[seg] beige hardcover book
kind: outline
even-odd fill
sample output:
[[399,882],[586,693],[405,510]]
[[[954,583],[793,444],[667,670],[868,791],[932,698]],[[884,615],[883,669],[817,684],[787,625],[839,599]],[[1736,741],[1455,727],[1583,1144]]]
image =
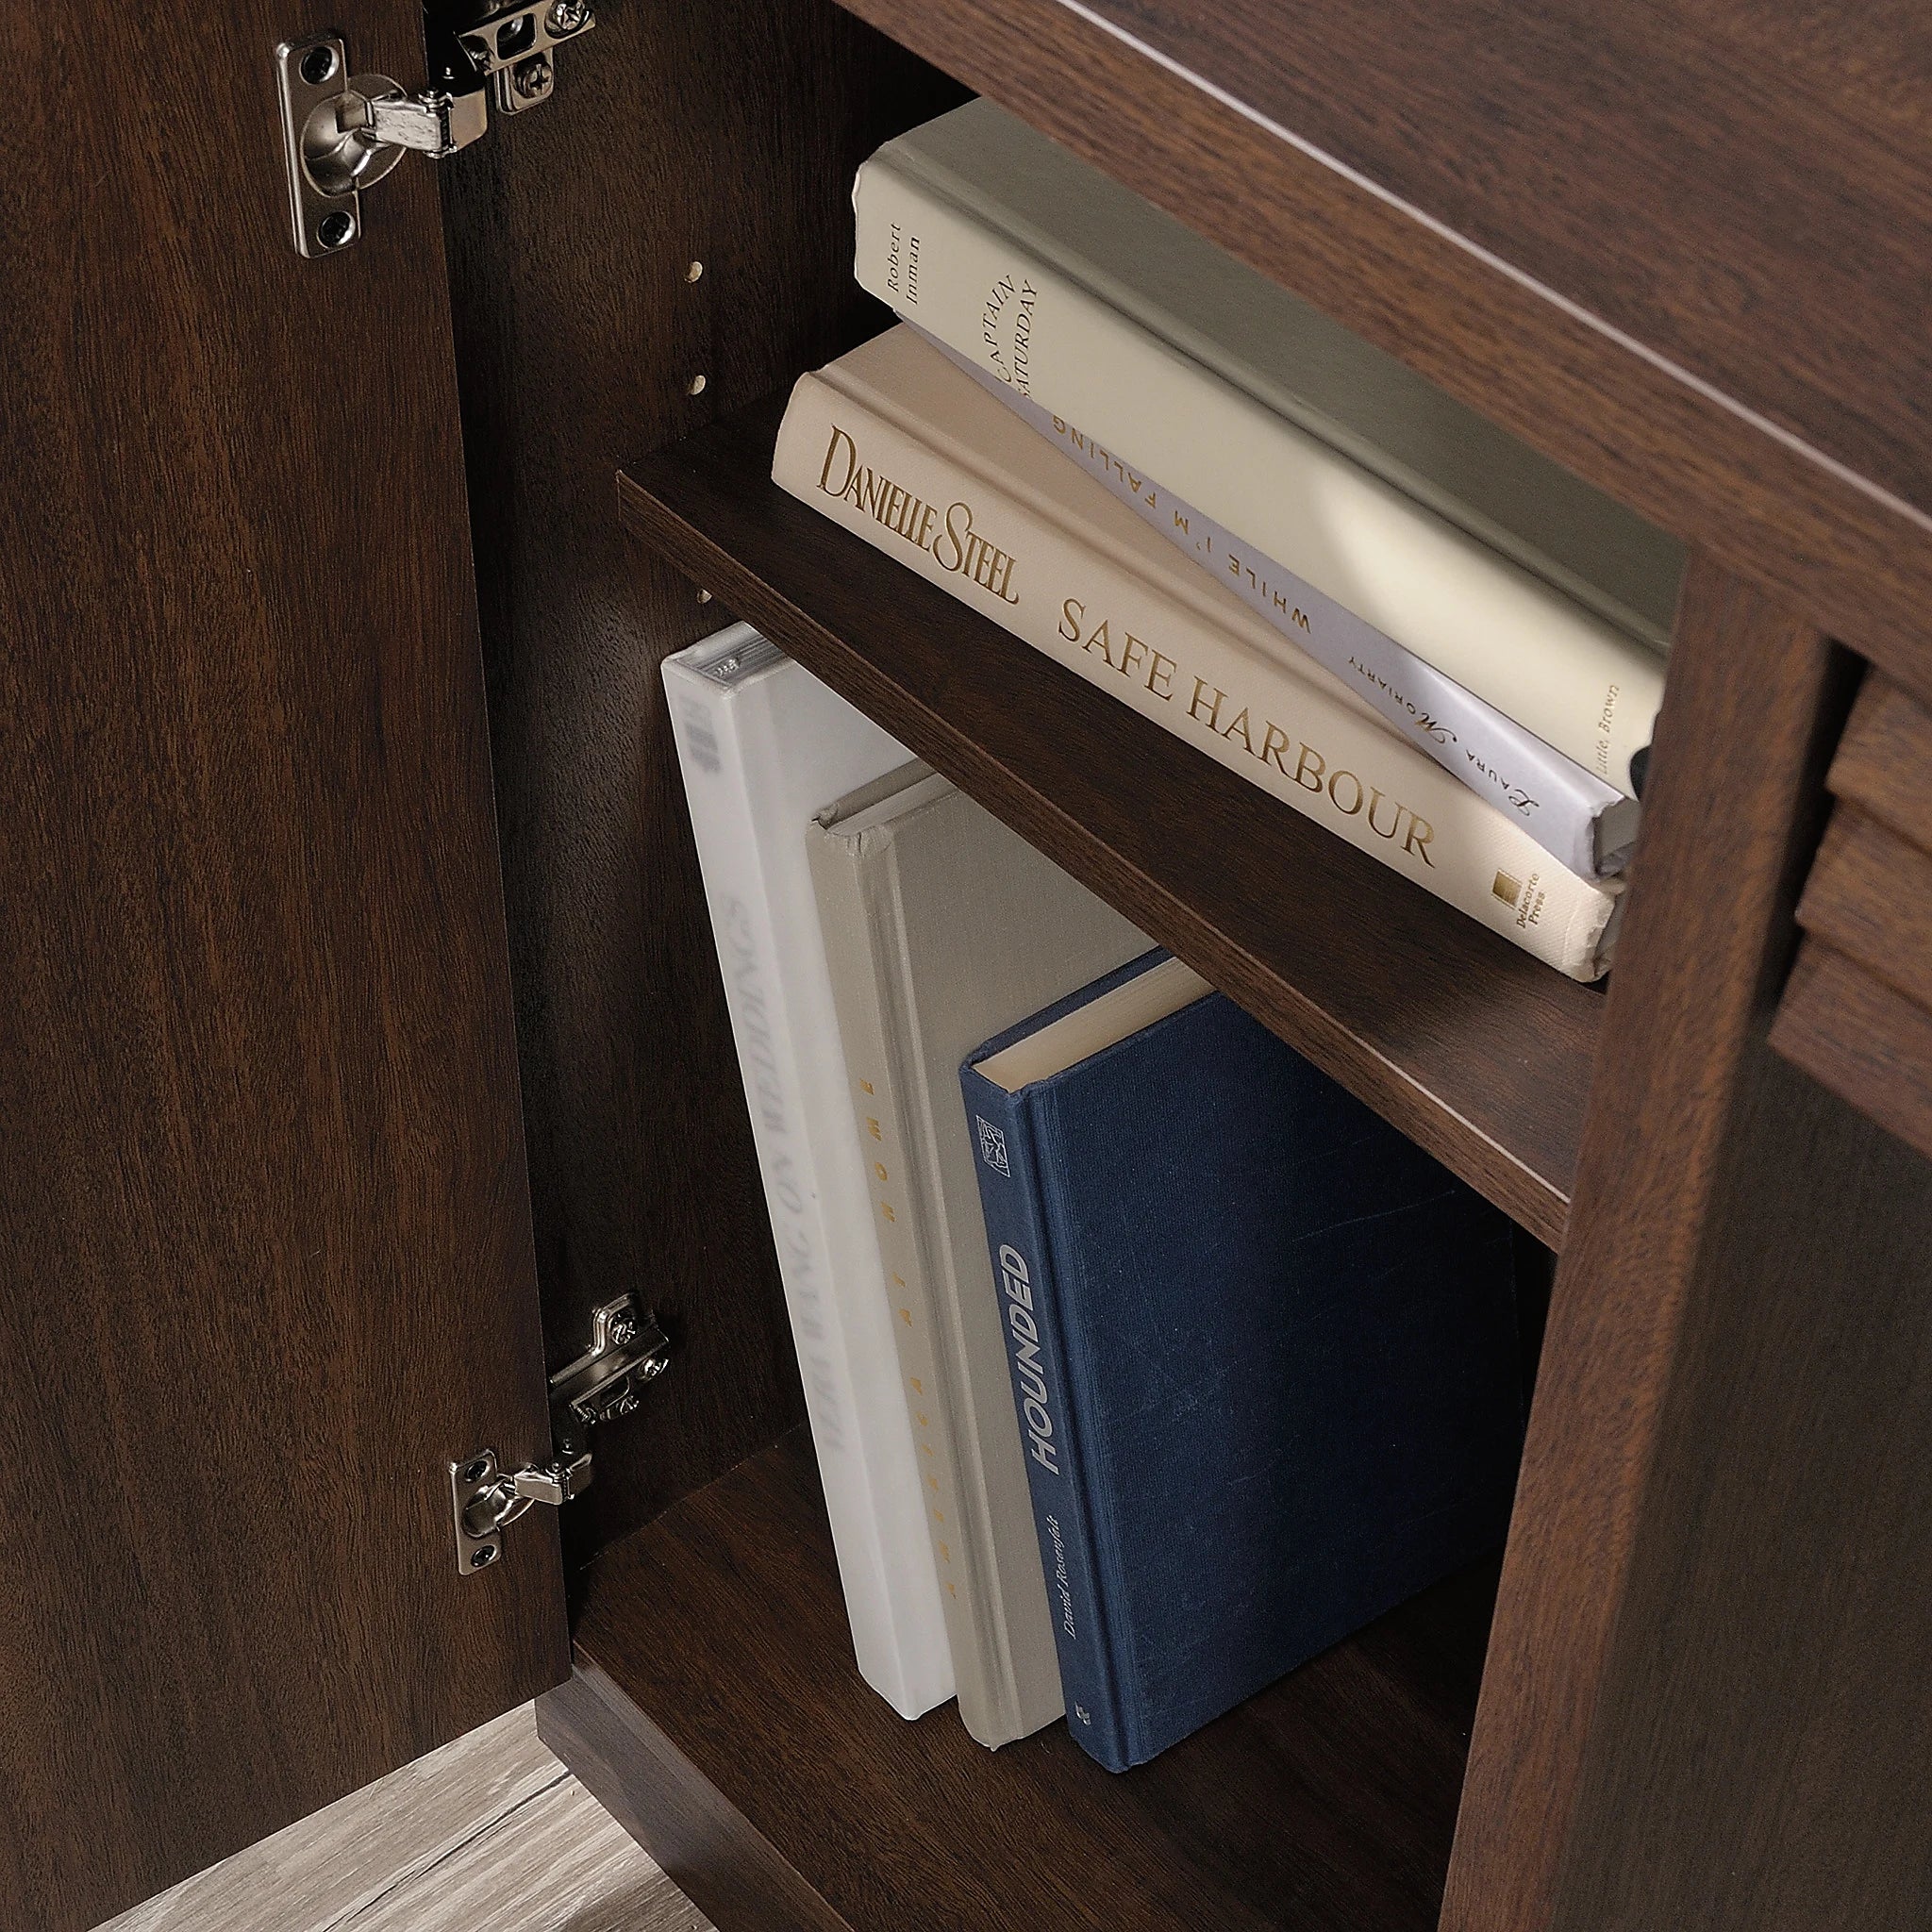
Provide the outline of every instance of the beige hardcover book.
[[901,325],[797,383],[782,424],[773,467],[774,482],[1023,640],[1411,881],[1574,978],[1594,979],[1610,964],[1621,882],[1590,882],[1559,866],[1524,828],[1432,761],[1319,664],[1280,651],[1274,628],[1016,417],[914,329]]
[[988,100],[976,100],[886,143],[859,171],[855,188],[857,279],[908,320],[1160,484],[1240,540],[1421,658],[1610,785],[1635,791],[1632,758],[1647,749],[1663,687],[1665,644],[1685,558],[1683,546]]
[[963,1723],[978,1742],[994,1747],[1036,1731],[1062,1713],[1059,1674],[958,1070],[967,1054],[989,1038],[1148,949],[1145,936],[943,779],[916,763],[827,808],[807,837],[861,1152],[866,1159],[918,1456],[925,1475],[928,1514]]

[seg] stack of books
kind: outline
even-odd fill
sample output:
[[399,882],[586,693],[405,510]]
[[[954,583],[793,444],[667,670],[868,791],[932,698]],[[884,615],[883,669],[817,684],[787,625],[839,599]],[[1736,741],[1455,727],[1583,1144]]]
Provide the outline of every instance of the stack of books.
[[1076,1738],[1112,1770],[1141,1761],[1503,1536],[1523,1422],[1511,1232],[1504,1217],[770,643],[740,625],[666,660],[665,681],[859,1673],[908,1719],[954,1696],[970,1735],[996,1748],[1068,1715]]
[[[995,1748],[1058,1720],[1108,1770],[1138,1764],[1503,1538],[1524,1414],[1511,1226],[1502,1214],[758,635],[739,625],[668,660],[664,675],[860,1674],[908,1719],[954,1698],[968,1732]],[[774,458],[780,485],[1266,791],[1567,974],[1591,979],[1609,963],[1681,557],[1668,541],[993,108],[976,102],[881,149],[857,181],[858,277],[905,321],[796,387]]]
[[1598,978],[1611,960],[1684,553],[1680,545],[991,104],[980,100],[887,144],[861,168],[855,189],[858,279],[904,319],[898,327],[798,383],[773,465],[776,483],[1026,641],[1432,893],[1576,979]]

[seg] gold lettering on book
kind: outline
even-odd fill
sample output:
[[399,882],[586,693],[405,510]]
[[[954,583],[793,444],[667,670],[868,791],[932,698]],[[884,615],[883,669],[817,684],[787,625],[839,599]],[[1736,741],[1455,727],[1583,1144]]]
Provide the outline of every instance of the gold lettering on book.
[[918,234],[908,234],[897,222],[890,224],[886,273],[887,288],[903,296],[908,306],[917,306],[919,299],[918,272],[921,242]]
[[943,512],[861,460],[855,440],[846,430],[833,425],[818,484],[823,492],[849,503],[915,548],[926,552],[942,572],[966,576],[1003,603],[1016,607],[1021,600],[1011,587],[1016,558],[977,530],[970,504],[956,500]]
[[1172,682],[1176,661],[1132,634],[1124,632],[1119,662],[1115,662],[1109,620],[1105,619],[1083,640],[1085,614],[1082,601],[1069,598],[1063,601],[1058,630],[1065,640],[1081,644],[1083,652],[1098,654],[1109,669],[1132,677],[1153,695],[1170,702],[1173,696]]
[[[1376,837],[1392,841],[1403,832],[1402,851],[1432,870],[1436,864],[1428,850],[1435,828],[1412,809],[1342,766],[1331,769],[1324,755],[1309,743],[1297,743],[1278,723],[1264,716],[1257,719],[1252,706],[1245,705],[1224,719],[1229,695],[1202,677],[1195,675],[1186,708],[1187,718],[1323,799],[1339,817],[1365,817]],[[1173,701],[1172,678],[1178,664],[1149,642],[1124,630],[1116,637],[1110,618],[1105,617],[1089,628],[1090,617],[1083,600],[1068,597],[1062,603],[1058,635],[1101,660],[1113,674],[1132,678],[1163,701]],[[1379,821],[1384,810],[1390,817],[1386,828]],[[1292,767],[1286,755],[1296,753]]]
[[[1000,276],[990,289],[981,312],[981,341],[992,374],[1023,394],[1030,394],[1030,340],[1039,292],[1029,277],[1008,275]],[[1009,346],[1003,344],[1003,335],[1009,337]]]
[[1596,734],[1593,745],[1594,760],[1599,775],[1608,777],[1610,737],[1617,703],[1621,693],[1621,686],[1612,682],[1607,690],[1596,724]]

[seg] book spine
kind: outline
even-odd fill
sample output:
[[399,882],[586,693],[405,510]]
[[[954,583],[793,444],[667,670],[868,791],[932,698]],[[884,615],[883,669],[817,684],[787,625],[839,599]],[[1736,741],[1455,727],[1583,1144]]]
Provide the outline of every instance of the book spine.
[[[1588,877],[1615,876],[1626,864],[1637,821],[1625,796],[1450,677],[1108,450],[1104,445],[962,355],[938,344],[950,358],[1181,552],[1231,590],[1288,642],[1357,691],[1416,747],[1479,795],[1518,819],[1532,838],[1568,870]],[[1614,839],[1602,837],[1610,814]]]
[[903,1101],[888,1041],[889,1032],[867,936],[867,911],[858,858],[849,842],[813,824],[805,833],[820,909],[859,1150],[864,1162],[874,1233],[887,1285],[906,1408],[919,1465],[925,1525],[937,1567],[961,1721],[974,1740],[993,1749],[1023,1735],[1014,1692],[1004,1683],[961,1486],[963,1422],[955,1407],[964,1398],[941,1371],[941,1314],[919,1247],[910,1186],[915,1174],[903,1124]]
[[869,1295],[884,1300],[875,1276],[838,1269],[794,1041],[786,986],[786,952],[773,913],[735,705],[704,678],[667,662],[665,683],[767,1207],[859,1673],[901,1715],[914,1718],[953,1693],[952,1672],[931,1564],[919,1537],[911,1446],[891,1373],[882,1380],[863,1365],[891,1359],[890,1345],[864,1347],[855,1337],[854,1324],[884,1324],[884,1308],[860,1303]]
[[[1291,665],[1272,643],[1263,651],[1242,641],[1239,625],[1261,625],[1230,598],[1232,625],[1218,625],[1137,571],[1113,548],[1084,541],[1064,509],[980,471],[958,447],[937,450],[884,399],[834,387],[835,371],[800,378],[781,425],[772,475],[778,485],[1058,662],[1369,855],[1571,976],[1590,981],[1606,971],[1616,883],[1594,884],[1556,864],[1526,832],[1338,691]],[[1070,469],[1069,484],[1093,488]]]
[[1132,1763],[1119,1681],[1109,1651],[1091,1508],[1079,1450],[1079,1419],[1070,1399],[1066,1351],[1034,1130],[1034,1109],[1025,1094],[1010,1094],[969,1066],[960,1074],[964,1104],[980,1155],[977,1170],[989,1252],[1000,1296],[1008,1344],[1008,1357],[1054,1627],[1069,1728],[1081,1746],[1110,1771],[1124,1771]]
[[1410,650],[1610,786],[1634,796],[1631,758],[1648,746],[1663,688],[1660,656],[1203,365],[1087,288],[1068,270],[984,211],[908,168],[889,149],[861,167],[854,187],[858,282],[936,340],[1155,475],[1243,541]]

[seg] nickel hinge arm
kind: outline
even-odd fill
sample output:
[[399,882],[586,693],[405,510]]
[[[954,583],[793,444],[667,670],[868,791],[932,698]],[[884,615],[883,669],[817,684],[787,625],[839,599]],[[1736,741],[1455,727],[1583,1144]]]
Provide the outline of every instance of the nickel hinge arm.
[[547,99],[555,87],[555,49],[595,25],[590,0],[517,0],[492,6],[486,0],[435,15],[431,29],[432,85],[412,93],[384,75],[351,75],[346,43],[341,34],[324,33],[282,43],[275,53],[285,160],[295,244],[305,258],[335,253],[354,242],[361,233],[359,192],[383,178],[408,151],[446,159],[487,132],[492,97],[499,114],[516,114]]
[[487,110],[479,93],[454,95],[438,90],[405,95],[400,90],[365,95],[355,92],[353,85],[342,96],[337,122],[345,134],[364,134],[379,146],[423,153],[437,160],[454,154],[488,131]]

